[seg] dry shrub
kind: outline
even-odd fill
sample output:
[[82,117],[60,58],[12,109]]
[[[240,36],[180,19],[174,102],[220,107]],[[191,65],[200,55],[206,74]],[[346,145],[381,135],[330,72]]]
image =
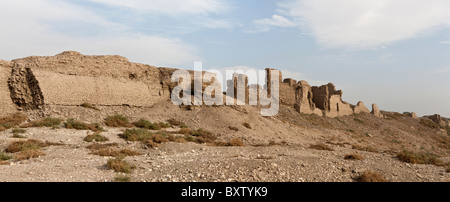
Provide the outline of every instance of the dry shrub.
[[135,128],[131,129],[128,129],[124,131],[125,132],[121,134],[118,136],[128,141],[142,141],[151,138],[152,134],[151,132],[145,129]]
[[170,124],[161,122],[157,123],[153,123],[149,121],[144,119],[141,119],[137,122],[133,123],[133,125],[139,128],[142,128],[152,130],[161,130],[161,128],[169,128],[173,126]]
[[319,150],[334,151],[335,150],[330,147],[322,143],[318,143],[318,144],[309,145],[311,146],[308,148],[312,149]]
[[227,127],[231,130],[235,131],[239,131],[240,130],[236,127],[231,126]]
[[4,161],[12,159],[13,157],[3,152],[0,152],[0,161]]
[[98,133],[94,133],[94,134],[86,136],[84,139],[84,141],[89,142],[94,142],[92,141],[99,142],[105,142],[110,140],[106,137]]
[[105,131],[101,126],[101,125],[97,123],[91,124],[86,123],[74,120],[75,119],[69,119],[64,123],[64,127],[68,129],[85,130],[90,130],[96,132],[100,132]]
[[352,145],[352,149],[354,149],[362,151],[370,152],[375,153],[379,153],[379,150],[370,146],[364,146],[366,147],[359,145]]
[[112,116],[108,116],[105,120],[105,125],[111,127],[124,127],[128,128],[134,126],[128,121],[130,120],[126,117],[122,115],[118,114]]
[[248,129],[252,129],[251,125],[249,124],[251,123],[246,122],[242,124],[242,125]]
[[404,150],[397,154],[397,158],[402,161],[407,163],[418,164],[431,164],[439,166],[441,166],[445,165],[443,161],[439,159],[436,155],[429,153],[422,153],[424,152],[417,153],[405,150]]
[[183,122],[179,121],[175,119],[170,119],[166,121],[168,122],[168,123],[174,126],[182,126],[187,125]]
[[37,149],[33,149],[29,150],[25,150],[20,152],[15,155],[15,158],[18,160],[25,160],[33,158],[36,158],[47,155],[42,151]]
[[388,182],[382,175],[377,172],[373,171],[364,171],[361,175],[355,178],[355,181],[358,182]]
[[17,113],[7,116],[0,117],[0,131],[1,131],[14,127],[18,126],[18,125],[27,120],[27,116],[21,113]]
[[11,153],[16,153],[29,150],[38,150],[44,147],[48,146],[48,144],[38,140],[28,140],[26,141],[20,141],[14,142],[7,146],[7,147],[5,150],[6,152]]
[[149,139],[141,142],[143,143],[143,144],[150,148],[155,148],[159,146],[159,144],[154,142],[152,142],[154,141]]
[[123,160],[123,158],[117,157],[118,158],[110,159],[107,162],[107,167],[110,169],[114,170],[116,172],[129,173],[133,172],[131,171],[136,168],[135,166]]
[[363,160],[364,158],[364,157],[358,154],[354,153],[350,154],[345,155],[344,159],[349,160]]
[[202,129],[197,129],[199,130],[195,130],[191,131],[190,135],[194,137],[195,141],[196,142],[201,144],[204,143],[213,143],[217,138],[210,132],[206,130]]
[[191,134],[192,130],[188,128],[183,128],[181,129],[176,133],[181,134],[187,135],[185,134]]
[[232,138],[230,141],[231,146],[236,146],[240,147],[244,146],[244,145],[243,141],[239,138]]
[[115,150],[111,148],[105,148],[107,149],[93,150],[90,154],[101,156],[119,157],[132,156],[136,156],[143,155],[139,152],[134,150],[128,149]]
[[35,121],[30,122],[30,123],[19,126],[22,128],[37,127],[54,127],[59,126],[62,122],[63,121],[62,119],[47,117],[47,118]]

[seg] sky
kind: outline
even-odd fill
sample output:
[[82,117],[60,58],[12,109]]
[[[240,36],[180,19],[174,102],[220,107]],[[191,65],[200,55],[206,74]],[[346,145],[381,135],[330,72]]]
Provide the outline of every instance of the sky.
[[99,0],[1,0],[0,8],[0,59],[10,60],[33,55],[43,56],[54,55],[67,50],[73,50],[88,55],[121,55],[132,61],[161,67],[192,68],[195,61],[203,61],[203,69],[229,69],[233,68],[262,70],[269,67],[282,70],[285,77],[308,81],[311,85],[322,85],[331,82],[344,92],[343,99],[353,104],[362,101],[369,107],[375,102],[382,110],[401,112],[415,112],[420,115],[440,114],[450,118],[450,1],[445,0],[289,0]]

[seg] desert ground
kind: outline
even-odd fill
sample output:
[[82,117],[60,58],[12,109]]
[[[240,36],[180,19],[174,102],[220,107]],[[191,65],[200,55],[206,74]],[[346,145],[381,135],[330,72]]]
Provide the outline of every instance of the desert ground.
[[[334,118],[300,114],[291,108],[282,106],[278,115],[274,117],[260,117],[258,107],[252,106],[178,107],[166,100],[151,107],[107,106],[45,106],[39,110],[21,112],[25,117],[21,123],[0,132],[0,152],[4,156],[0,166],[0,181],[14,182],[102,182],[123,181],[146,182],[343,182],[366,181],[411,182],[445,182],[450,180],[449,165],[450,129],[443,127],[439,127],[427,118],[414,118],[400,113],[382,112],[385,118],[378,118],[369,113],[364,113]],[[22,151],[9,152],[14,143],[29,141],[42,146],[28,150],[39,152],[30,154]],[[108,126],[106,119],[118,113],[130,121],[126,126]],[[33,124],[50,117],[62,121],[50,127]],[[68,125],[73,121],[89,125],[96,122],[99,130]],[[143,126],[135,123],[142,119],[160,126],[155,128]],[[86,136],[95,134],[105,138],[87,142]],[[133,136],[133,130],[138,130],[138,125],[147,136]],[[114,166],[113,160],[128,164],[125,170],[122,165]],[[7,121],[9,117],[1,117],[0,123]]]

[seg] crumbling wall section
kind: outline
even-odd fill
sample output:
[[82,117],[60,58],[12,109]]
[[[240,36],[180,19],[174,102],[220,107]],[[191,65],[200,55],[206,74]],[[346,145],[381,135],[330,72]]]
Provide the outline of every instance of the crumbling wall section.
[[44,98],[38,81],[30,68],[24,67],[20,65],[15,64],[12,70],[10,78],[8,80],[8,84],[10,92],[10,96],[13,102],[20,108],[25,110],[40,109],[44,104]]

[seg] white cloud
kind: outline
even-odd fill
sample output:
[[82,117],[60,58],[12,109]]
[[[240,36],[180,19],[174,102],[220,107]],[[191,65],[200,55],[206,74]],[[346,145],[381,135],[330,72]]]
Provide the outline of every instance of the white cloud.
[[[0,3],[0,26],[4,28],[0,33],[0,58],[9,60],[23,57],[31,55],[54,55],[67,50],[72,50],[79,51],[84,54],[108,54],[121,55],[128,58],[132,61],[150,64],[150,65],[165,66],[190,65],[194,60],[198,59],[196,48],[177,39],[139,34],[135,34],[124,25],[118,24],[105,20],[103,17],[77,6],[59,1],[47,0],[2,0]],[[69,28],[79,24],[80,27],[74,31],[79,31],[83,32],[86,28],[93,28],[97,30],[94,32],[87,30],[84,37],[79,37],[64,30],[57,30],[61,24],[65,24]]]
[[90,0],[90,1],[107,5],[124,7],[137,10],[149,12],[167,14],[171,15],[192,14],[201,14],[205,15],[209,13],[217,13],[223,10],[228,8],[226,4],[220,0],[125,0]]
[[270,18],[267,18],[254,21],[256,22],[254,23],[261,25],[265,25],[279,27],[294,27],[298,25],[285,17],[278,15],[274,15]]
[[450,44],[450,41],[442,41],[439,43],[444,44]]
[[374,48],[384,45],[390,44],[394,42],[419,36],[424,33],[450,25],[450,1],[446,0],[432,0],[428,1],[418,0],[342,0],[338,1],[334,0],[290,0],[279,4],[280,9],[277,11],[296,20],[301,28],[308,31],[311,35],[315,37],[320,44],[326,47]]

